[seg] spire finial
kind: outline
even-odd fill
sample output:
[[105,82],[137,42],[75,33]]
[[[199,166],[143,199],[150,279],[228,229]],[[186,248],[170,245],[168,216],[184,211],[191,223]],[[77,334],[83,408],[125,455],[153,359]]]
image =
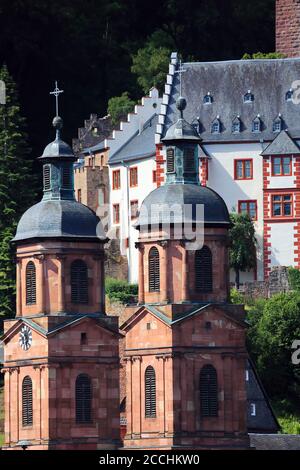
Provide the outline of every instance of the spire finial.
[[186,104],[186,99],[180,95],[177,100],[176,102],[176,106],[180,113],[180,118],[183,119],[183,112],[186,107],[187,103]]
[[60,116],[59,115],[59,103],[58,99],[60,94],[64,92],[64,90],[59,90],[58,86],[58,82],[56,80],[55,83],[55,87],[54,91],[50,92],[50,95],[54,95],[56,99],[56,117]]
[[179,74],[179,83],[180,87],[179,94],[181,97],[182,93],[182,75],[185,71],[186,73],[186,69],[184,69],[182,65],[182,61],[180,59],[179,66],[178,70],[177,70],[174,72]]

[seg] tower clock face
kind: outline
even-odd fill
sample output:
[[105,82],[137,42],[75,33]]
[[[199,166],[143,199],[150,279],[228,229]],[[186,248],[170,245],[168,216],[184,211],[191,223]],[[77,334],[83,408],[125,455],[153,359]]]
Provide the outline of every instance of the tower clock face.
[[23,350],[26,351],[31,347],[32,341],[32,334],[31,330],[28,326],[24,325],[21,330],[20,332],[19,339],[19,343]]

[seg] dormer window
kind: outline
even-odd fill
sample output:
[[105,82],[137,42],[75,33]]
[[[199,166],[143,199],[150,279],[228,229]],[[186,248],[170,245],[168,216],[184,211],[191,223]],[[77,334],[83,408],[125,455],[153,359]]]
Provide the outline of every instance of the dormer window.
[[237,116],[232,122],[232,133],[240,133],[241,131],[241,121],[239,116]]
[[291,89],[289,89],[286,93],[285,97],[286,101],[292,101],[293,95],[293,90]]
[[203,99],[203,103],[206,104],[211,104],[213,102],[213,98],[211,94],[210,93],[209,91],[204,97]]
[[257,132],[255,133],[261,132],[261,120],[259,115],[257,115],[255,119],[252,122],[252,132]]
[[211,129],[211,133],[216,134],[216,133],[220,133],[221,131],[221,125],[219,117],[217,115],[217,118],[213,121]]
[[282,130],[282,120],[281,115],[277,115],[279,116],[273,121],[273,132],[278,133]]
[[244,103],[252,103],[254,100],[254,96],[251,92],[251,90],[248,90],[246,94],[244,96]]

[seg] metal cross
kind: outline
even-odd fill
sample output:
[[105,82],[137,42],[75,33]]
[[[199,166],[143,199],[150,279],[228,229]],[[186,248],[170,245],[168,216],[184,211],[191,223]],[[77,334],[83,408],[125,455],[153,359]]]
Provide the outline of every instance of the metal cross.
[[64,90],[59,90],[58,86],[58,82],[56,80],[55,82],[55,88],[53,92],[50,92],[50,95],[54,95],[56,99],[56,116],[58,116],[58,109],[59,111],[58,103],[58,99],[60,94],[64,92]]
[[179,69],[174,72],[179,74],[180,93],[180,97],[182,94],[182,73],[186,72],[187,70],[182,67],[182,62],[180,59],[179,65]]

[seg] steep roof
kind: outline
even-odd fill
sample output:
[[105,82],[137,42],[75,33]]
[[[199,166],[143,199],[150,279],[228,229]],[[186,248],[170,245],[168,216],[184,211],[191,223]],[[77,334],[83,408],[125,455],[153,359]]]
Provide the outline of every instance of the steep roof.
[[300,154],[300,149],[297,143],[292,139],[287,131],[283,130],[278,134],[275,138],[264,150],[261,154],[262,156],[277,155],[283,155]]
[[[300,75],[300,58],[289,58],[287,59],[278,59],[242,60],[215,62],[200,62],[186,63],[182,64],[185,73],[181,74],[182,84],[182,95],[187,99],[187,107],[185,111],[185,119],[189,122],[200,125],[200,136],[204,142],[246,141],[273,140],[275,135],[273,131],[273,121],[281,114],[283,129],[288,129],[292,138],[300,138],[300,109],[295,100],[286,100],[286,95]],[[162,137],[175,120],[176,108],[176,100],[179,95],[179,76],[173,72],[169,79],[173,83],[167,86],[169,90],[168,103],[162,113],[160,122],[164,121],[162,132]],[[261,132],[252,132],[252,121],[259,114],[262,125]],[[241,132],[232,133],[232,121],[239,115],[241,122]],[[218,116],[221,124],[221,133],[211,133],[211,125]],[[203,99],[209,92],[213,102],[209,104],[204,104]],[[249,91],[253,96],[253,101],[244,102],[244,97]],[[175,64],[173,58],[173,67],[179,67]]]
[[123,161],[127,161],[144,158],[150,157],[155,155],[155,138],[156,126],[158,121],[158,117],[155,113],[145,124],[142,129],[141,132],[137,131],[128,142],[116,152],[110,156],[109,160],[109,164],[114,164],[119,163]]

